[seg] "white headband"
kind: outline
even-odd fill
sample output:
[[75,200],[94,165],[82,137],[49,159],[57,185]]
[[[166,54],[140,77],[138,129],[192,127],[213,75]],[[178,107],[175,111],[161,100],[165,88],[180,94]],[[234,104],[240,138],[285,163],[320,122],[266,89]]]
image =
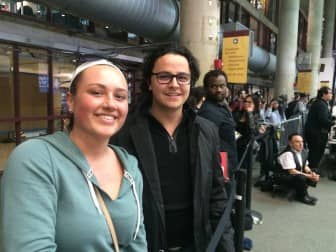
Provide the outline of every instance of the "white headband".
[[70,82],[70,88],[73,83],[73,82],[78,75],[82,72],[88,68],[93,67],[91,66],[102,65],[107,65],[112,67],[118,71],[123,77],[124,75],[120,69],[115,65],[109,61],[104,59],[100,59],[98,60],[86,62],[78,66],[73,73]]

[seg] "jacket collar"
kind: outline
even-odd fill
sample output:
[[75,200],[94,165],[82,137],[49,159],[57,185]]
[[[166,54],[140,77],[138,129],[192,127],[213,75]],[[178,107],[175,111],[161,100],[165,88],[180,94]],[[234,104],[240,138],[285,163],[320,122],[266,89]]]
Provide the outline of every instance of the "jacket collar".
[[165,227],[165,218],[163,208],[163,199],[161,191],[161,188],[156,160],[155,150],[154,149],[149,129],[147,118],[144,116],[138,116],[135,123],[130,128],[130,134],[136,150],[138,158],[141,162],[141,168],[144,180],[148,181],[148,184],[154,200],[155,205],[159,210],[160,215],[163,226]]

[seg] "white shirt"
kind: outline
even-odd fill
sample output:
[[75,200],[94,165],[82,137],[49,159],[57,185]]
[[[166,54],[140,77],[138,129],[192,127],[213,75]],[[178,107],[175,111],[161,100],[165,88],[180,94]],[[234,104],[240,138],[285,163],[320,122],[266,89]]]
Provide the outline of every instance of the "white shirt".
[[[278,157],[278,160],[281,165],[283,169],[287,170],[292,169],[296,169],[296,166],[294,158],[292,152],[286,151],[288,152],[285,152]],[[298,159],[300,165],[302,168],[302,159],[301,152],[294,151],[294,152]],[[306,165],[308,165],[308,161],[306,161]],[[301,171],[302,173],[302,170]]]

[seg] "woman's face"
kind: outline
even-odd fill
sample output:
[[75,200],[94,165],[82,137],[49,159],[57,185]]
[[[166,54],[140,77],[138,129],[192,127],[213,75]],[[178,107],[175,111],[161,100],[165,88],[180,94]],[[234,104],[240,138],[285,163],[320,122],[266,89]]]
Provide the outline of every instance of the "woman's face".
[[279,104],[278,101],[273,101],[272,100],[271,105],[273,109],[278,109],[279,108]]
[[245,97],[244,104],[244,110],[251,112],[253,112],[255,107],[254,104],[253,99],[251,97],[247,97],[246,99]]
[[113,135],[122,127],[128,112],[128,85],[123,75],[113,67],[106,65],[96,65],[83,71],[79,77],[77,84],[76,94],[68,94],[68,105],[74,116],[74,123],[72,132],[83,137],[90,136],[94,136],[98,138],[108,138]]
[[152,75],[150,81],[149,89],[152,91],[153,101],[152,108],[162,110],[181,110],[189,95],[190,91],[190,81],[185,81],[181,82],[177,79],[186,80],[190,79],[190,70],[189,65],[187,59],[183,56],[175,54],[165,54],[156,60],[152,72],[157,74],[158,73],[164,73],[170,75],[176,75],[181,76],[172,78],[168,83],[160,81],[160,75]]

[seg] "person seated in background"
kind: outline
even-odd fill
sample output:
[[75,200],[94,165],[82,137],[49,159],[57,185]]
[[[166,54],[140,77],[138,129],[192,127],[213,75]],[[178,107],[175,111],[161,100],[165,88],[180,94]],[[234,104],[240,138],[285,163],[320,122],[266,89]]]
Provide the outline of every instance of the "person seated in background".
[[292,133],[288,138],[289,142],[287,148],[278,156],[278,161],[282,169],[281,170],[279,176],[281,178],[281,182],[286,184],[290,187],[295,190],[295,195],[297,200],[306,204],[312,205],[316,205],[317,198],[313,197],[309,195],[307,190],[308,186],[313,186],[314,188],[319,180],[319,175],[314,172],[309,168],[307,159],[308,157],[307,153],[302,146],[304,146],[303,139],[301,135],[297,133]]

